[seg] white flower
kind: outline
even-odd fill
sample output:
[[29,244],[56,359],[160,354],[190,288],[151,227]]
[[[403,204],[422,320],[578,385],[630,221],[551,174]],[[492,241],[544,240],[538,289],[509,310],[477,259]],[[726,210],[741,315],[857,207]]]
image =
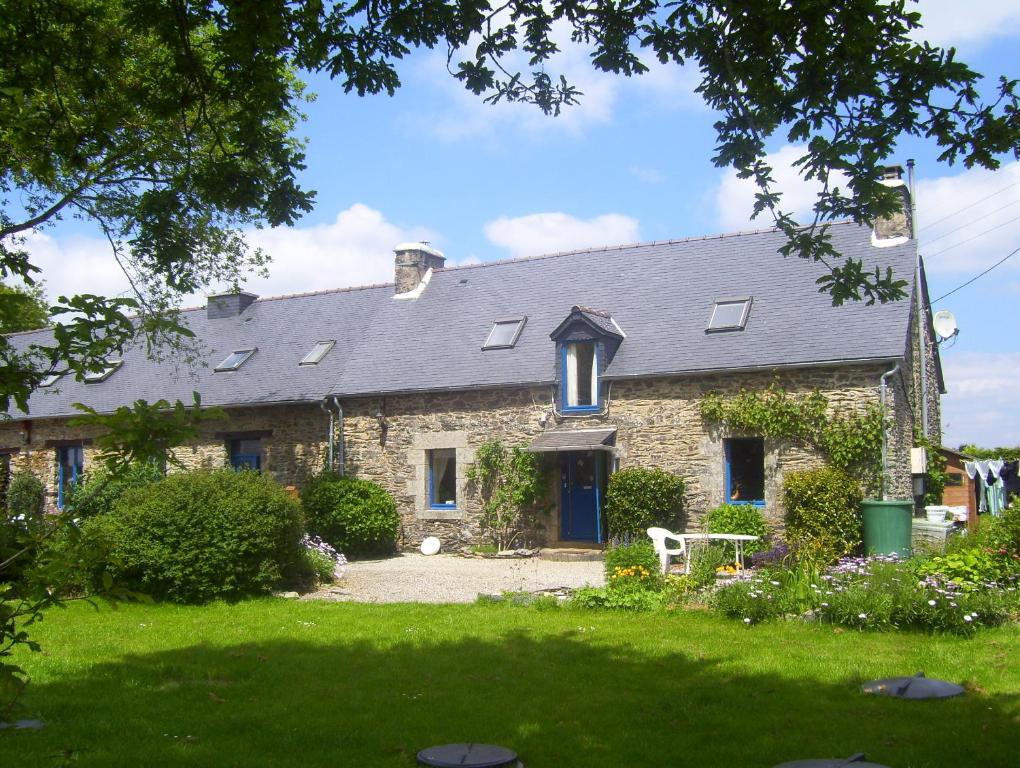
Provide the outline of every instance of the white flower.
[[972,616],[969,614],[963,616],[965,622],[970,622],[972,621]]
[[867,618],[867,614],[865,613],[860,613],[858,616],[858,618],[863,620]]
[[933,599],[932,599],[928,601],[928,605],[930,606],[934,606],[936,605],[936,601]]
[[770,584],[774,586],[779,586],[781,582],[777,581],[770,581]]
[[751,619],[747,617],[746,616],[743,620],[743,621],[745,624],[749,624],[751,623]]

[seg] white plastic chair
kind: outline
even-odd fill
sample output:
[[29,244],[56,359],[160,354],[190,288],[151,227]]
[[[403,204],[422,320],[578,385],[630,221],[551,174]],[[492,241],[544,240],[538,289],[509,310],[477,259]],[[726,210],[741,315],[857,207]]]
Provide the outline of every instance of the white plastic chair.
[[[686,562],[687,556],[686,540],[683,535],[675,534],[667,529],[656,527],[647,528],[647,535],[651,538],[655,550],[659,557],[663,575],[668,574],[670,556],[683,556]],[[666,539],[671,539],[680,543],[680,547],[676,549],[669,549],[666,544]]]

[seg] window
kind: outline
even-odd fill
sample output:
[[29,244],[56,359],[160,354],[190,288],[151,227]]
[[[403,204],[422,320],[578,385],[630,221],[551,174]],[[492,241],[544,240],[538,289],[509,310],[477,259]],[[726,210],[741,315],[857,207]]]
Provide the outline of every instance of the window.
[[563,358],[563,391],[564,410],[586,411],[595,411],[599,408],[598,391],[598,358],[595,343],[571,343],[564,345]]
[[105,361],[104,368],[98,372],[90,372],[85,375],[84,380],[87,383],[97,383],[107,380],[122,364],[122,360],[109,358]]
[[63,375],[60,373],[53,373],[49,373],[40,381],[39,386],[40,388],[53,386]]
[[256,347],[232,351],[214,370],[218,372],[229,371],[236,371],[255,353]]
[[764,442],[762,438],[733,438],[724,441],[725,463],[725,503],[734,504],[751,504],[763,507],[765,502]]
[[429,507],[436,509],[456,509],[456,449],[452,448],[429,450],[428,497]]
[[237,470],[248,470],[261,471],[262,448],[262,438],[244,438],[242,439],[234,439],[229,441],[229,458],[231,467]]
[[515,345],[526,322],[526,317],[501,320],[496,320],[482,348],[483,350],[513,348]]
[[299,365],[304,366],[317,365],[333,347],[336,343],[335,340],[326,340],[317,342],[309,353],[300,361]]
[[964,483],[962,474],[958,472],[949,472],[946,476],[945,486],[950,487],[962,487]]
[[82,445],[69,445],[57,447],[57,507],[63,509],[66,495],[72,487],[76,485],[84,470],[84,449]]
[[750,297],[736,298],[719,299],[714,304],[707,331],[742,330],[745,326],[751,303],[751,296]]

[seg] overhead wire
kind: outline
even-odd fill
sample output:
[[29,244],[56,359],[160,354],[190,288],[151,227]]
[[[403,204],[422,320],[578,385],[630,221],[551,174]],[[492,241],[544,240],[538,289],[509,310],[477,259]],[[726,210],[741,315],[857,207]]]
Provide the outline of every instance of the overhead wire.
[[929,308],[935,304],[962,289],[966,287],[1004,263],[1013,256],[1020,252],[1020,247],[1018,247],[1003,258],[979,274],[948,292],[928,303]]
[[946,252],[983,236],[1015,222],[1020,221],[1020,215],[1004,222],[944,248],[931,254],[926,255],[929,260]]
[[983,215],[933,238],[925,243],[926,246],[930,246],[934,242],[949,236],[978,222],[988,218],[1001,211],[1014,205],[1020,204],[1020,196],[1016,199]]
[[919,228],[918,233],[922,232],[929,228],[949,219],[953,218],[962,213],[976,206],[989,199],[1020,185],[1020,181],[1016,181],[968,205],[963,207],[952,213],[942,217]]

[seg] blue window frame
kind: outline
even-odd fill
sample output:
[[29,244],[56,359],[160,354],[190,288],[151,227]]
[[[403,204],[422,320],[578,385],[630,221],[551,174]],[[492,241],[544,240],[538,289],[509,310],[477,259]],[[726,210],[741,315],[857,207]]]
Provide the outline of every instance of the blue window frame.
[[561,360],[562,400],[564,412],[597,412],[599,408],[598,355],[596,342],[583,342],[562,344]]
[[67,492],[77,483],[84,470],[84,451],[82,445],[70,445],[57,448],[57,507],[63,509]]
[[433,509],[456,509],[457,503],[456,449],[435,449],[428,451],[428,493],[429,507]]
[[732,438],[724,440],[725,468],[725,503],[736,505],[747,504],[761,507],[765,505],[764,442],[762,438]]
[[261,472],[262,442],[260,438],[246,438],[244,439],[234,439],[229,442],[229,457],[230,465],[236,470],[242,470],[246,469]]

